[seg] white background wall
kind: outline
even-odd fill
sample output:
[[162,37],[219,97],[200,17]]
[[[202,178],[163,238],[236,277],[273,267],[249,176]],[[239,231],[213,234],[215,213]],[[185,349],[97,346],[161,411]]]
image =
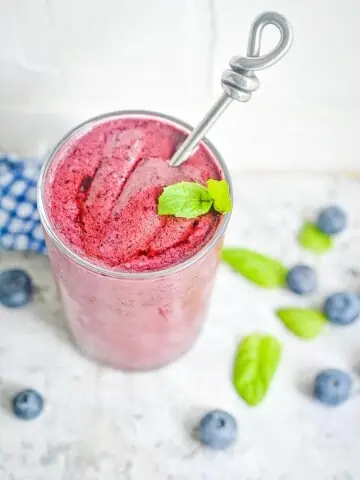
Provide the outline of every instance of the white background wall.
[[[231,56],[246,53],[248,31],[253,18],[263,10],[276,10],[288,17],[295,30],[295,43],[288,56],[270,70],[259,73],[261,87],[248,104],[234,104],[209,136],[223,153],[231,168],[266,170],[360,170],[360,0],[75,0],[0,0],[0,145],[26,155],[41,153],[78,121],[104,111],[129,108],[153,109],[176,115],[194,124],[222,91],[218,81]],[[272,47],[276,39],[275,31],[270,31],[265,36],[264,49]]]

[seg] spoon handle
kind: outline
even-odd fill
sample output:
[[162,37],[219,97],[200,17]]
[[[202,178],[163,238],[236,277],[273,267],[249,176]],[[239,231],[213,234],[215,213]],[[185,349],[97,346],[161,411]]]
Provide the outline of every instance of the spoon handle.
[[[234,100],[245,102],[249,101],[253,92],[259,88],[259,81],[254,72],[268,68],[283,58],[290,48],[292,43],[293,34],[291,25],[285,17],[275,12],[264,12],[255,19],[251,27],[248,44],[247,57],[236,56],[230,60],[230,68],[224,71],[221,78],[221,82],[224,92],[221,96],[214,104],[201,121],[192,131],[185,141],[181,144],[169,162],[169,166],[179,166],[189,157],[196,147],[212,126],[220,117],[230,104]],[[280,39],[277,45],[268,54],[260,55],[262,31],[266,25],[274,25],[279,31],[280,35]]]

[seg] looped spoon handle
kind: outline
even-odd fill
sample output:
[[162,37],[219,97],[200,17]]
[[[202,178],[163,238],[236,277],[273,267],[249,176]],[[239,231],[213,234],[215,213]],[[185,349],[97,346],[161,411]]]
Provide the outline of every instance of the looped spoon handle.
[[[224,92],[215,104],[210,109],[202,120],[181,145],[170,160],[169,165],[174,166],[179,166],[188,158],[201,140],[230,104],[234,100],[245,102],[249,101],[253,92],[259,88],[260,83],[254,72],[265,69],[273,65],[286,55],[291,46],[293,38],[293,34],[291,25],[285,17],[275,12],[264,12],[257,17],[251,26],[246,57],[236,56],[230,60],[230,69],[224,71],[221,78],[221,82]],[[279,31],[280,35],[280,39],[277,45],[268,53],[260,55],[262,32],[266,25],[274,25]]]

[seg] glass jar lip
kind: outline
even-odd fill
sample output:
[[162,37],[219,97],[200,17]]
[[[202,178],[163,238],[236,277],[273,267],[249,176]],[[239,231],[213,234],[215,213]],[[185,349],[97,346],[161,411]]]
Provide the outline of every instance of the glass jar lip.
[[[102,275],[122,279],[150,279],[156,277],[165,277],[180,272],[200,260],[215,244],[225,231],[230,218],[230,213],[224,214],[221,222],[210,241],[205,244],[199,251],[184,261],[163,269],[141,272],[127,272],[113,269],[105,266],[99,265],[89,259],[83,257],[77,253],[63,241],[52,224],[46,211],[44,199],[44,190],[45,180],[49,169],[58,152],[65,146],[67,142],[77,135],[101,122],[122,117],[149,118],[164,120],[168,123],[181,128],[188,133],[194,128],[188,124],[169,115],[157,112],[145,110],[122,110],[102,114],[91,118],[76,126],[63,136],[51,151],[46,156],[39,177],[37,191],[37,201],[39,214],[42,225],[46,233],[60,250],[64,254],[80,266]],[[221,168],[225,179],[229,183],[231,196],[233,196],[232,191],[232,186],[229,171],[222,157],[213,144],[205,138],[200,142],[205,145],[215,157]]]

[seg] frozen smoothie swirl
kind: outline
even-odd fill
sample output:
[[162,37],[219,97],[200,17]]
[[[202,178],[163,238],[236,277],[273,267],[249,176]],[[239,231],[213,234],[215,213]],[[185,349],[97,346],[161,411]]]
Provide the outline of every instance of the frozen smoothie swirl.
[[208,150],[201,145],[191,158],[179,168],[169,167],[168,162],[178,145],[184,138],[184,134],[174,126],[155,120],[131,119],[114,120],[97,126],[74,142],[54,169],[48,191],[52,222],[66,242],[80,253],[103,265],[126,271],[145,271],[161,269],[181,262],[193,255],[212,237],[218,225],[219,216],[212,211],[197,218],[188,219],[157,215],[157,201],[165,187],[182,181],[196,182],[205,186],[208,179],[221,179],[221,172]]

